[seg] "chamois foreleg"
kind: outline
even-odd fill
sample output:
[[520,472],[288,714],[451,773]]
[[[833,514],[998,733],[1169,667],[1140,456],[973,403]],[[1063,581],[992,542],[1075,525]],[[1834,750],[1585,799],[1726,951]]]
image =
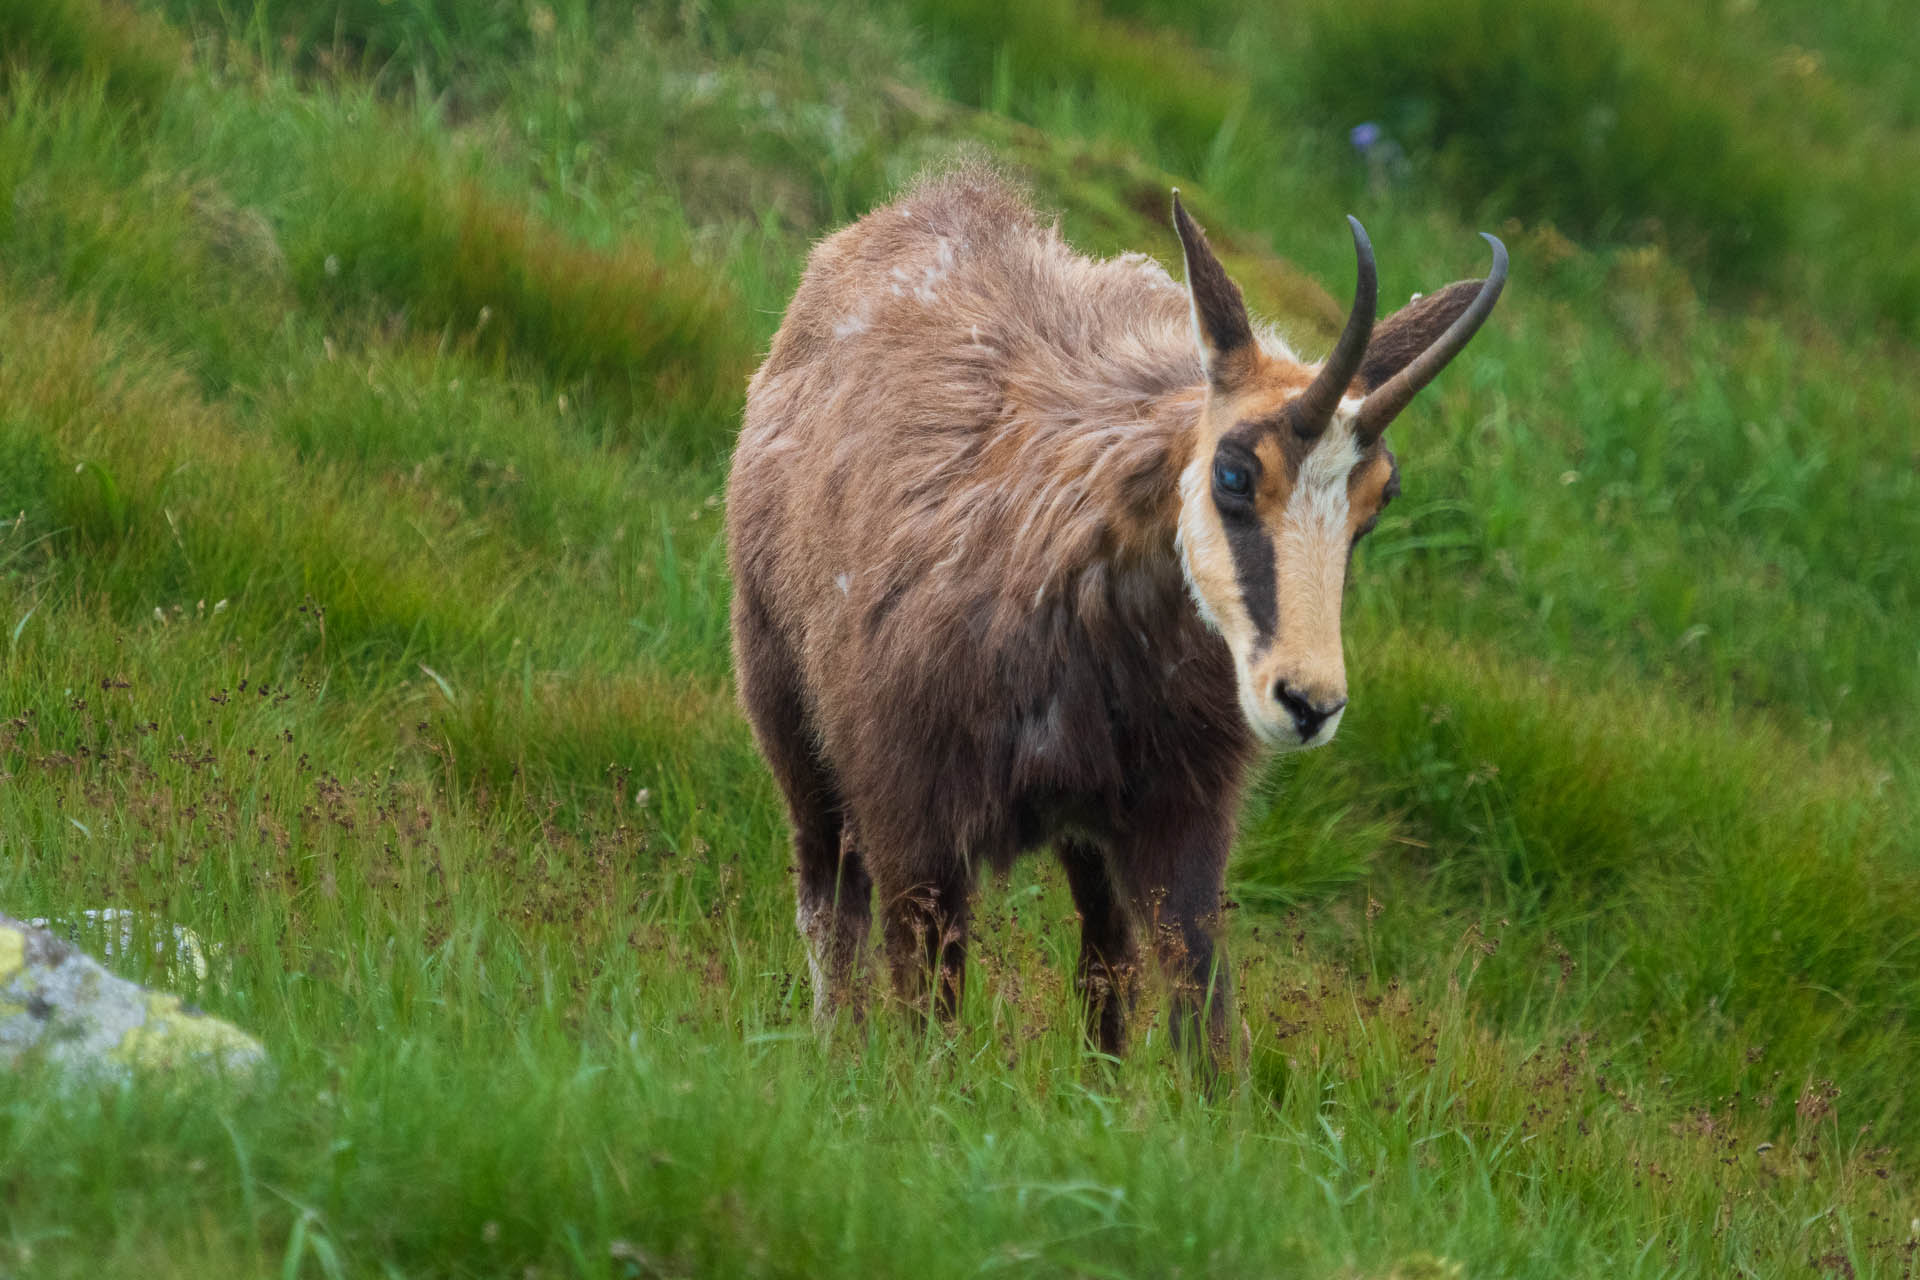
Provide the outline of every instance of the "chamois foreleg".
[[1222,815],[1203,814],[1163,821],[1132,835],[1116,847],[1115,868],[1123,875],[1137,915],[1150,928],[1153,945],[1170,989],[1169,1027],[1175,1045],[1200,1055],[1204,1072],[1231,1065],[1230,1021],[1233,988],[1224,948],[1219,945],[1226,863],[1231,839],[1231,822]]
[[934,865],[906,871],[879,860],[875,864],[887,956],[896,995],[906,1008],[950,1022],[957,1016],[964,988],[971,887],[971,880],[961,860],[955,857],[950,865]]
[[1075,986],[1087,1012],[1087,1038],[1105,1054],[1120,1056],[1125,1050],[1127,1017],[1132,1007],[1138,958],[1132,923],[1110,873],[1103,849],[1091,843],[1072,839],[1061,841],[1057,851],[1083,926]]

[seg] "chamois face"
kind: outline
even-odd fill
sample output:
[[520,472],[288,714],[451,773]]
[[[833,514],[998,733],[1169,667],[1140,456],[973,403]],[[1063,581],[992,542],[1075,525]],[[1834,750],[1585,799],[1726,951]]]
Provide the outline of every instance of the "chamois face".
[[1224,637],[1235,660],[1241,709],[1258,738],[1283,750],[1322,745],[1336,732],[1347,698],[1340,623],[1345,582],[1353,548],[1399,489],[1396,463],[1381,437],[1386,426],[1471,338],[1496,303],[1506,277],[1506,251],[1493,237],[1494,267],[1485,281],[1459,282],[1409,304],[1375,328],[1377,285],[1370,243],[1358,222],[1350,219],[1358,263],[1355,299],[1341,338],[1324,364],[1312,368],[1267,351],[1256,338],[1241,295],[1175,194],[1173,210],[1185,257],[1195,341],[1207,375],[1207,396],[1181,478],[1177,545],[1193,597],[1203,617]]
[[1394,455],[1378,440],[1363,446],[1354,427],[1359,398],[1344,400],[1325,429],[1312,437],[1296,432],[1288,408],[1312,380],[1312,370],[1253,353],[1231,390],[1212,389],[1181,482],[1178,546],[1192,594],[1204,618],[1225,638],[1236,662],[1240,708],[1258,737],[1282,751],[1322,745],[1334,736],[1348,697],[1341,634],[1342,600],[1352,550],[1399,488]]

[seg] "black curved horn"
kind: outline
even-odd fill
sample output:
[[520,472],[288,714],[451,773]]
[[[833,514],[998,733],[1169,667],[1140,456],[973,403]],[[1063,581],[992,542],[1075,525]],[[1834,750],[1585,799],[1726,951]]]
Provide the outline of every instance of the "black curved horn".
[[1361,223],[1349,214],[1357,261],[1357,278],[1353,304],[1339,341],[1311,385],[1289,407],[1295,431],[1302,436],[1313,437],[1324,431],[1362,363],[1370,339],[1377,309],[1377,276],[1370,239]]

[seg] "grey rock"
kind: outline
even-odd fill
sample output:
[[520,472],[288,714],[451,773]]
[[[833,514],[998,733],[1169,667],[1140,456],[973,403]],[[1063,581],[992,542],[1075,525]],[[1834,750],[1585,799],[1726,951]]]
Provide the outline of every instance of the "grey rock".
[[43,929],[0,914],[0,1067],[20,1067],[39,1062],[64,1074],[92,1078],[127,1078],[137,1073],[172,1072],[185,1068],[250,1077],[266,1065],[266,1054],[259,1042],[232,1025],[184,1004],[176,994],[153,990],[114,976],[84,952]]

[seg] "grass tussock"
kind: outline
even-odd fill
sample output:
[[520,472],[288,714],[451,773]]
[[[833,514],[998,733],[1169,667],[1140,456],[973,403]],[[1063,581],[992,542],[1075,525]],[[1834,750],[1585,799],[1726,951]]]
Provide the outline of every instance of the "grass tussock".
[[[536,20],[527,7],[504,0],[413,0],[408,4],[383,0],[271,0],[245,13],[240,37],[250,44],[289,51],[295,65],[305,73],[358,75],[388,91],[425,86],[465,97],[473,92],[473,83],[494,81],[501,66],[525,51]],[[164,0],[163,7],[184,25],[224,31],[232,11],[215,0]]]
[[1637,1027],[1662,1062],[1717,1091],[1758,1094],[1772,1074],[1838,1076],[1881,1134],[1906,1134],[1916,1122],[1891,1074],[1920,1046],[1907,1013],[1920,995],[1916,868],[1902,850],[1902,811],[1889,772],[1867,760],[1845,757],[1817,765],[1775,732],[1705,723],[1651,699],[1582,693],[1451,643],[1412,643],[1405,637],[1365,664],[1373,706],[1358,712],[1352,770],[1394,782],[1373,792],[1406,837],[1370,868],[1388,902],[1415,883],[1457,897],[1536,941],[1489,965],[1480,993],[1510,1010],[1556,998],[1563,979],[1542,952],[1572,956],[1601,969],[1578,998],[1584,1018]]
[[[457,634],[460,591],[448,588],[469,572],[474,583],[510,578],[511,562],[484,551],[455,563],[434,554],[437,543],[461,544],[463,513],[392,484],[367,491],[324,469],[298,469],[288,454],[236,429],[220,410],[200,402],[181,372],[83,315],[18,303],[5,309],[4,332],[36,335],[25,355],[0,367],[0,403],[17,478],[38,482],[11,495],[38,556],[54,555],[77,571],[63,592],[107,595],[126,619],[164,611],[184,601],[230,601],[236,610],[263,610],[272,629],[295,628],[302,646],[322,653],[329,642],[368,659],[381,650],[394,657]],[[262,505],[244,495],[283,489],[297,473],[300,502]],[[281,548],[269,572],[253,556],[264,545]]]
[[1113,20],[1080,0],[1051,0],[1029,4],[990,0],[963,0],[959,3],[917,5],[913,11],[918,24],[942,55],[959,96],[1002,114],[1014,109],[1018,98],[1027,109],[1059,93],[1108,100],[1098,108],[1138,118],[1159,141],[1190,163],[1202,158],[1241,108],[1242,90],[1230,79],[1219,76],[1209,60],[1166,31],[1153,31]]
[[113,99],[145,110],[155,108],[167,93],[186,54],[185,40],[162,18],[119,0],[4,0],[0,8],[0,90],[10,90],[24,68],[61,81],[99,80]]
[[1309,92],[1332,119],[1375,120],[1403,144],[1431,155],[1436,175],[1467,208],[1489,207],[1552,220],[1577,237],[1664,239],[1685,255],[1735,277],[1760,278],[1775,267],[1795,228],[1795,185],[1772,147],[1742,136],[1733,110],[1717,97],[1635,54],[1607,14],[1577,5],[1475,0],[1470,3],[1364,3],[1317,6],[1311,13],[1305,56]]
[[441,180],[429,161],[353,168],[293,257],[296,284],[325,305],[355,308],[374,302],[396,307],[406,327],[440,335],[458,348],[534,362],[555,380],[607,395],[617,406],[657,412],[660,406],[683,405],[683,411],[713,413],[742,395],[754,352],[738,329],[726,284],[690,263],[662,261],[638,242],[597,249],[570,241],[520,208],[490,196],[476,182]]

